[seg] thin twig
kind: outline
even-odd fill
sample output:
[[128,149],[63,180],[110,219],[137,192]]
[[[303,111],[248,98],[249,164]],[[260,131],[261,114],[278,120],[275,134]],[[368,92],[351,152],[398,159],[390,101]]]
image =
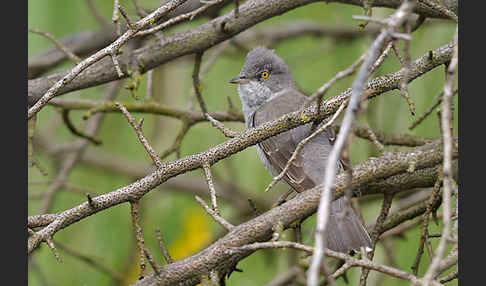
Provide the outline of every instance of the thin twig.
[[145,255],[145,256],[149,262],[149,263],[156,274],[157,276],[160,275],[160,271],[158,266],[155,262],[153,258],[149,252],[148,249],[144,248],[143,247],[143,252]]
[[35,116],[28,120],[27,124],[28,130],[27,135],[28,133],[28,151],[27,155],[28,161],[28,166],[31,167],[36,167],[43,176],[47,176],[48,174],[47,170],[41,165],[35,156],[34,151],[34,141],[35,129],[37,120],[37,116]]
[[335,120],[340,114],[346,105],[343,103],[335,113],[333,114],[332,118],[316,130],[310,135],[304,139],[298,144],[291,157],[287,162],[283,170],[277,176],[273,178],[271,183],[267,186],[264,192],[268,192],[280,179],[282,179],[290,167],[293,161],[296,159],[304,145],[321,133],[327,129]]
[[388,18],[388,25],[386,29],[384,28],[372,44],[363,63],[357,76],[352,85],[351,95],[341,128],[328,159],[326,166],[323,188],[317,213],[317,219],[315,237],[315,251],[312,257],[311,264],[307,273],[308,284],[311,286],[317,286],[319,269],[322,261],[324,244],[325,240],[324,235],[329,216],[331,196],[331,189],[333,186],[337,167],[337,163],[343,147],[350,131],[361,102],[364,91],[365,82],[370,74],[370,70],[377,59],[380,51],[387,42],[389,38],[389,33],[402,24],[407,19],[411,12],[414,5],[408,1],[404,1],[396,12]]
[[140,225],[138,211],[139,213],[138,205],[139,207],[138,201],[132,200],[134,201],[130,201],[131,212],[130,212],[132,220],[133,228],[139,251],[140,267],[139,279],[141,279],[146,276],[145,275],[145,270],[146,268],[144,251],[145,247],[144,244],[144,239],[142,227]]
[[176,17],[174,17],[161,24],[158,25],[152,28],[147,29],[139,31],[136,35],[137,36],[144,36],[155,33],[167,27],[183,21],[187,20],[191,21],[195,17],[200,14],[207,10],[209,8],[214,5],[219,4],[227,0],[214,0],[216,1],[211,1],[206,3],[205,5],[185,14],[182,14]]
[[[423,253],[424,247],[429,237],[428,228],[429,218],[431,213],[434,209],[432,207],[433,203],[439,195],[440,188],[442,181],[442,169],[439,169],[438,177],[433,189],[432,193],[428,201],[426,210],[422,218],[422,223],[421,236],[417,253],[413,264],[411,268],[415,276],[418,274],[419,266],[421,257]],[[433,254],[429,243],[427,243],[427,247],[429,254],[429,256],[432,260]]]
[[210,113],[206,113],[205,116],[211,124],[214,127],[221,131],[225,137],[232,138],[233,138],[239,135],[239,133],[230,129],[226,128],[223,124],[215,119],[208,114]]
[[205,174],[205,178],[208,186],[211,200],[212,208],[212,209],[217,215],[221,215],[217,205],[216,190],[215,190],[213,181],[210,168],[210,164],[208,162],[204,162],[203,165],[203,169]]
[[[56,176],[52,181],[52,183],[45,192],[45,196],[40,208],[39,213],[44,214],[48,212],[52,205],[55,196],[60,188],[65,185],[69,174],[86,149],[89,144],[88,140],[84,138],[81,138],[69,144],[73,147],[73,152],[67,154],[59,164]],[[104,117],[102,113],[90,118],[83,132],[93,137],[97,132]],[[117,81],[109,84],[106,90],[105,100],[113,100],[117,94],[122,83],[122,81]]]
[[[404,72],[404,76],[401,80],[399,84],[402,97],[405,99],[409,107],[410,112],[413,117],[415,114],[415,104],[411,98],[410,98],[407,86],[410,69],[410,39],[404,41],[404,55],[405,56],[401,57],[397,47],[396,48],[397,41],[393,41],[392,44],[393,49],[397,57],[402,65]],[[408,36],[411,32],[411,26],[408,20],[405,24],[405,30]]]
[[121,26],[119,20],[119,9],[120,5],[119,4],[119,0],[114,0],[112,19],[112,22],[115,24],[116,28],[116,32],[117,36],[120,36],[121,34]]
[[84,138],[96,145],[100,145],[103,143],[98,139],[94,138],[94,137],[87,134],[82,131],[77,129],[72,122],[69,117],[69,114],[70,110],[66,109],[62,109],[62,117],[64,122],[68,128],[71,132],[73,134],[82,138]]
[[362,63],[367,53],[364,53],[361,57],[350,66],[346,69],[339,72],[331,79],[323,85],[315,92],[310,96],[310,100],[312,100],[316,99],[317,101],[318,106],[317,110],[319,110],[322,102],[322,99],[325,94],[335,82],[345,77],[353,74],[356,70]]
[[[458,60],[458,44],[457,41],[454,50],[453,56],[447,68],[446,79],[443,90],[443,96],[441,114],[441,130],[444,150],[443,157],[443,189],[442,193],[443,197],[443,225],[442,236],[436,249],[435,255],[423,279],[425,284],[429,283],[435,276],[445,251],[447,241],[450,235],[450,222],[451,208],[450,203],[452,187],[452,157],[453,147],[452,136],[453,136],[451,128],[452,114],[451,110],[452,106],[453,90],[454,81]],[[456,30],[455,39],[457,39],[458,34],[457,27]]]
[[201,65],[202,58],[203,52],[199,52],[195,54],[194,67],[192,76],[193,82],[193,87],[202,112],[205,114],[207,113],[207,109],[206,104],[205,104],[201,94],[202,88],[199,77],[199,73]]
[[[362,267],[384,273],[393,277],[410,281],[412,284],[418,281],[417,277],[409,273],[389,266],[377,264],[367,259],[358,259],[344,253],[333,251],[329,249],[324,249],[324,254],[327,256],[346,261],[348,265],[344,268],[355,267]],[[291,248],[301,250],[311,254],[315,251],[315,247],[313,248],[309,246],[289,241],[279,241],[275,242],[258,242],[247,245],[231,248],[226,251],[231,254],[243,251],[252,251],[270,248]],[[437,286],[441,285],[435,281],[432,281],[431,285]]]
[[116,52],[114,52],[110,54],[110,56],[112,60],[114,66],[119,78],[122,78],[124,75],[123,71],[121,69],[118,59],[118,53]]
[[[425,138],[416,136],[408,135],[396,134],[386,133],[378,130],[374,130],[366,126],[362,125],[354,124],[353,129],[354,134],[358,137],[371,141],[375,140],[371,137],[374,135],[379,143],[383,145],[392,145],[413,147],[420,146],[430,143],[435,140],[431,138]],[[339,132],[340,127],[340,123],[336,123],[334,127],[336,132]]]
[[164,243],[160,229],[156,228],[157,240],[159,244],[159,247],[165,260],[167,264],[170,264],[174,262],[168,251],[168,250]]
[[[415,121],[408,127],[410,131],[411,130],[413,129],[417,126],[429,115],[431,114],[434,109],[440,105],[442,101],[443,93],[441,92],[438,96],[437,101],[432,105]],[[453,92],[453,96],[457,94],[458,93],[458,89],[456,87]]]
[[231,230],[234,226],[216,213],[213,209],[208,206],[200,197],[196,195],[195,198],[196,200],[205,210],[213,219],[225,229],[228,231],[232,231]]
[[100,259],[90,257],[87,255],[78,252],[73,249],[72,249],[67,246],[56,241],[56,244],[60,250],[82,261],[96,269],[106,274],[111,277],[114,281],[116,281],[120,283],[123,281],[123,277],[121,274],[114,271],[110,269],[106,266],[101,263],[100,264]]
[[82,59],[80,58],[73,53],[61,43],[51,34],[50,33],[33,28],[29,28],[29,32],[35,33],[43,36],[47,38],[53,42],[57,48],[58,48],[71,60],[75,63],[79,63]]
[[160,155],[160,160],[164,159],[168,156],[174,152],[176,152],[177,159],[178,158],[180,158],[180,148],[183,140],[186,134],[189,130],[193,124],[193,122],[191,121],[184,121],[183,124],[172,145]]
[[453,280],[453,279],[457,279],[458,277],[458,270],[456,269],[450,273],[439,280],[440,283],[444,284]]
[[371,128],[367,128],[366,131],[367,132],[370,139],[373,144],[377,147],[381,154],[382,153],[384,152],[384,148],[383,144],[380,143],[377,138],[375,133],[374,132]]
[[52,240],[52,238],[48,237],[46,240],[46,242],[49,247],[53,253],[57,261],[60,263],[62,262],[61,258],[58,251],[57,250]]
[[372,73],[377,70],[377,68],[381,65],[388,55],[391,50],[392,46],[392,41],[391,43],[390,41],[381,54],[375,62],[369,69],[369,72]]
[[[28,111],[27,118],[29,119],[43,108],[51,99],[55,97],[59,90],[71,81],[84,70],[93,64],[99,61],[106,56],[111,56],[115,64],[117,59],[114,56],[123,45],[136,35],[137,32],[169,12],[187,0],[174,0],[166,3],[144,18],[135,23],[136,29],[129,29],[108,46],[102,49],[80,62],[65,75],[48,89],[37,102],[30,107]],[[114,17],[118,6],[117,4],[118,0],[115,0]],[[118,75],[120,74],[117,69]]]
[[144,147],[145,149],[152,159],[157,168],[162,168],[163,164],[161,160],[157,155],[156,153],[143,134],[141,128],[141,124],[137,124],[132,116],[123,105],[118,102],[114,103],[121,111],[135,131],[137,135],[139,140]]
[[[372,243],[372,247],[371,251],[367,252],[367,259],[372,260],[374,256],[375,249],[381,233],[383,233],[381,229],[389,213],[393,198],[393,193],[391,194],[384,194],[384,196],[380,213],[376,220],[374,228],[370,235]],[[369,269],[363,268],[360,278],[360,286],[365,286],[367,277],[369,273]]]
[[119,4],[118,8],[120,12],[126,21],[130,29],[135,29],[135,27],[133,23],[128,16],[124,8],[120,5]]

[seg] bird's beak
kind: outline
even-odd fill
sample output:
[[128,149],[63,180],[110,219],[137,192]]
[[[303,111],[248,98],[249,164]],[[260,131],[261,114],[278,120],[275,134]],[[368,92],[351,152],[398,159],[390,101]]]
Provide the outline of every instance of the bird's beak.
[[246,84],[250,81],[244,77],[241,76],[237,76],[235,77],[229,81],[229,83],[236,84]]

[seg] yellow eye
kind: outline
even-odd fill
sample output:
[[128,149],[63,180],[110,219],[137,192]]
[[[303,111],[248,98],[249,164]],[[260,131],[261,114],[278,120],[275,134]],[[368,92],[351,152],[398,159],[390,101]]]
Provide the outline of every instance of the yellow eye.
[[265,79],[269,77],[269,73],[265,71],[266,72],[262,72],[261,74],[261,78]]

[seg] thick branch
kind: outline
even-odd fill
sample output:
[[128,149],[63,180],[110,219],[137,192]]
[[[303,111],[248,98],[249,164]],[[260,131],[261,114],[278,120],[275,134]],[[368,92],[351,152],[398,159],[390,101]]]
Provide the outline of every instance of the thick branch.
[[[131,66],[142,73],[176,58],[207,49],[241,32],[262,21],[277,15],[284,13],[297,7],[311,3],[318,0],[302,0],[298,1],[288,0],[250,0],[239,6],[239,17],[235,19],[233,10],[209,22],[192,29],[164,37],[161,41],[155,42],[135,51],[128,59],[120,59],[120,66]],[[110,59],[104,58],[83,71],[72,81],[57,91],[56,96],[72,91],[99,85],[117,79],[118,75]],[[28,104],[32,105],[57,81],[66,75],[70,71],[64,71],[44,77],[28,81]],[[435,13],[429,6],[418,5],[414,12],[432,17],[444,17],[439,13]],[[392,1],[374,1],[372,6],[381,6],[395,8],[400,5],[400,0]],[[339,0],[343,3],[357,5],[362,5],[361,1]]]
[[[349,96],[349,90],[322,103],[320,112],[315,112],[315,106],[311,106],[301,111],[297,111],[283,116],[276,120],[244,132],[238,136],[220,144],[206,151],[164,164],[161,168],[133,183],[110,193],[93,198],[97,207],[92,209],[87,202],[75,208],[66,211],[57,219],[46,228],[38,232],[37,236],[29,240],[28,247],[29,253],[48,237],[59,230],[85,217],[114,205],[140,198],[152,189],[171,178],[191,170],[201,168],[204,161],[212,164],[259,142],[269,137],[315,120],[323,119],[336,111],[339,107]],[[434,58],[430,60],[428,55],[417,60],[410,66],[410,73],[414,75],[409,77],[409,81],[440,64],[439,58],[443,61],[451,58],[453,45],[449,44],[434,51]],[[384,92],[398,87],[401,78],[399,71],[391,75],[378,78],[367,83],[367,89],[373,88],[371,94],[378,95],[380,90]],[[416,169],[420,168],[417,163]]]
[[[183,282],[187,285],[195,284],[200,274],[213,269],[224,270],[233,263],[249,255],[251,251],[231,255],[226,252],[229,248],[241,246],[255,242],[268,240],[272,237],[274,221],[280,221],[286,227],[298,220],[308,217],[316,211],[320,196],[321,185],[299,194],[293,199],[247,222],[235,227],[225,236],[206,249],[190,257],[175,262],[162,268],[158,283],[153,275],[135,283],[134,285],[172,285]],[[407,152],[399,152],[385,155],[379,158],[373,158],[359,165],[353,169],[353,175],[352,187],[356,187],[364,183],[389,175],[404,172],[408,167],[408,160],[415,160],[423,167],[440,162],[442,154],[439,142],[422,146]],[[342,173],[336,177],[336,188],[334,194],[335,199],[343,194],[346,183],[346,175]]]

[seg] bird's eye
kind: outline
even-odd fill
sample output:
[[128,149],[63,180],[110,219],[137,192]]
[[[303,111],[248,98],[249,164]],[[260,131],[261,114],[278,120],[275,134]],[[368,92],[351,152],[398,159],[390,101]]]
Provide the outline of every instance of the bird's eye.
[[260,76],[262,79],[265,79],[269,77],[269,73],[266,71],[265,71],[261,73]]

